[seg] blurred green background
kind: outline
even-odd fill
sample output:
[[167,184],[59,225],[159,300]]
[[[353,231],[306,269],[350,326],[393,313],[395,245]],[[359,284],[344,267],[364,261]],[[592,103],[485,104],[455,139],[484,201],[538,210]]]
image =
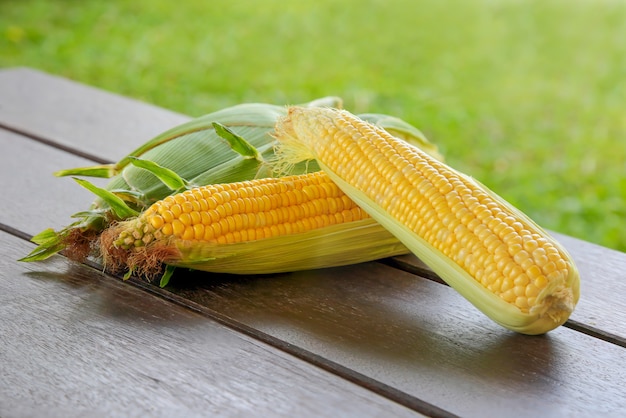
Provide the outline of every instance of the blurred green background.
[[391,113],[416,125],[443,151],[449,164],[477,178],[548,228],[626,252],[626,234],[622,224],[626,219],[626,0],[352,0],[280,1],[190,0],[174,2],[163,0],[0,0],[0,67],[29,66],[194,116],[242,102],[298,103],[326,95],[341,95],[349,111]]

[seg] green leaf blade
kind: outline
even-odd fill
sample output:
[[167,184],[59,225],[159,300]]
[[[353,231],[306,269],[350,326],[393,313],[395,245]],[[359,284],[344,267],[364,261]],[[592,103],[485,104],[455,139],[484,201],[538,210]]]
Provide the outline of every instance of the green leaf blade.
[[263,158],[256,148],[242,137],[224,125],[217,122],[212,122],[216,133],[222,138],[226,140],[233,150],[245,158],[251,159],[255,159],[259,161],[263,161]]
[[137,167],[147,170],[153,174],[165,185],[172,190],[179,190],[187,187],[188,182],[182,178],[175,172],[152,161],[138,158],[136,157],[129,157],[132,164]]
[[87,167],[81,167],[61,170],[54,172],[54,176],[58,177],[73,176],[82,176],[98,178],[111,178],[117,174],[117,170],[115,169],[115,165],[111,164],[107,164],[105,165],[99,165]]
[[65,248],[65,244],[63,242],[63,236],[51,229],[47,229],[32,237],[31,241],[39,245],[26,256],[17,260],[23,262],[31,262],[42,261],[47,259],[61,251]]
[[96,186],[88,181],[82,179],[74,178],[75,181],[80,185],[93,193],[110,205],[112,211],[117,218],[124,219],[137,216],[138,212],[129,207],[121,198],[108,190]]
[[163,288],[167,286],[176,268],[175,266],[170,265],[166,265],[164,274],[162,276],[160,280],[159,287]]

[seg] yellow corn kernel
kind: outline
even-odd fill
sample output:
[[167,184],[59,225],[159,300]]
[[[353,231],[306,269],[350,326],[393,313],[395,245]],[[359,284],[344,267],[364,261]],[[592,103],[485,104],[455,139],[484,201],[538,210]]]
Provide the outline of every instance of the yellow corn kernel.
[[[187,191],[157,202],[149,208],[132,224],[132,228],[123,231],[116,242],[122,247],[126,236],[142,231],[142,235],[154,235],[157,231],[166,236],[182,240],[209,241],[223,243],[236,243],[253,236],[257,239],[303,232],[342,222],[348,222],[368,218],[367,214],[343,194],[340,190],[324,173],[318,172],[305,175],[276,178],[261,179],[217,186],[213,185]],[[294,199],[284,198],[292,194]],[[256,211],[249,210],[257,207]]]
[[[354,200],[449,283],[500,323],[512,322],[510,328],[529,333],[541,333],[566,321],[578,298],[578,273],[569,255],[537,225],[488,189],[420,150],[391,136],[386,132],[346,112],[327,108],[294,108],[290,109],[288,116],[279,120],[276,131],[282,163],[292,164],[305,159],[316,159],[323,170]],[[513,316],[502,315],[504,311],[513,312]],[[493,294],[500,302],[492,301]]]

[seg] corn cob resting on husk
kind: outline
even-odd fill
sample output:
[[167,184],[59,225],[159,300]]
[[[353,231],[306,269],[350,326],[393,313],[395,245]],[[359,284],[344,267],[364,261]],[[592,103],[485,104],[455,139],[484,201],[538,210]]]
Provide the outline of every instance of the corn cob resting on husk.
[[407,249],[349,198],[322,171],[306,174],[198,187],[167,198],[154,204],[138,217],[114,225],[102,234],[101,247],[105,265],[111,269],[131,269],[144,276],[157,272],[159,263],[208,271],[243,274],[273,273],[351,264],[406,253]]
[[[100,188],[83,179],[76,179],[79,184],[95,193],[98,197],[89,209],[74,215],[78,220],[59,231],[48,229],[32,238],[39,246],[21,261],[43,260],[61,251],[72,259],[82,260],[88,256],[102,257],[109,270],[124,270],[151,277],[161,274],[161,265],[169,266],[160,284],[165,285],[174,266],[229,273],[272,273],[350,264],[409,252],[398,240],[358,208],[325,175],[269,181],[281,186],[279,194],[292,186],[305,200],[295,200],[295,211],[306,228],[283,230],[283,220],[291,221],[290,215],[270,225],[278,210],[287,210],[274,202],[266,209],[266,217],[255,220],[260,227],[250,228],[252,214],[236,213],[238,221],[245,215],[248,222],[247,240],[230,241],[234,228],[222,237],[209,234],[207,225],[195,222],[206,221],[206,214],[194,210],[214,202],[191,202],[191,196],[199,196],[198,187],[223,183],[232,191],[233,183],[252,181],[268,183],[263,178],[276,175],[267,161],[274,159],[275,138],[271,135],[279,117],[286,116],[287,107],[265,104],[244,104],[222,110],[190,121],[158,135],[114,164],[65,170],[55,173],[60,176],[85,176],[110,178],[108,186]],[[361,117],[387,130],[391,134],[441,159],[436,146],[432,144],[414,127],[392,116],[364,113]],[[167,202],[189,198],[190,202],[175,207],[162,217],[164,221],[180,207],[184,222],[195,221],[193,238],[187,228],[180,234],[180,220],[160,229],[155,227],[154,220],[145,221]],[[221,190],[213,199],[220,200],[219,215],[227,215],[215,221],[215,225],[230,226],[234,204],[238,212],[245,207],[238,201],[221,202],[227,193]],[[284,175],[295,175],[320,171],[316,163],[295,164]],[[314,199],[297,188],[303,186],[309,191],[333,189],[334,197],[329,201]],[[311,102],[304,107],[341,106],[341,99],[330,97]],[[254,184],[244,184],[248,188],[262,187]],[[335,212],[331,213],[325,205],[330,205]],[[318,209],[324,217],[316,218]],[[269,197],[260,196],[262,203]],[[272,234],[281,228],[280,235]],[[124,234],[123,229],[134,229]]]
[[444,280],[489,317],[506,328],[526,334],[542,334],[564,323],[572,312],[579,298],[579,276],[576,266],[564,248],[532,220],[481,184],[403,141],[345,111],[318,107],[314,108],[292,107],[286,117],[280,119],[276,128],[278,169],[288,171],[294,164],[313,159],[338,187],[375,220],[382,225]]

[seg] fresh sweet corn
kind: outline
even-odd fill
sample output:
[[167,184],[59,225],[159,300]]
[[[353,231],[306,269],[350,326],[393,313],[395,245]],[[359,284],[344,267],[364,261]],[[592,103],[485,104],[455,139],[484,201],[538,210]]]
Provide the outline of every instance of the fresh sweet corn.
[[527,334],[544,333],[565,322],[574,308],[579,296],[579,276],[573,261],[564,249],[533,221],[482,185],[423,152],[347,112],[328,108],[311,108],[293,107],[277,124],[279,168],[306,159],[314,159],[342,190],[426,263],[448,283],[494,320],[507,328]]
[[[148,273],[145,263],[154,260],[153,254],[158,254],[160,261],[176,266],[186,266],[204,270],[234,273],[259,273],[288,271],[353,263],[408,252],[405,248],[348,197],[322,172],[308,174],[205,186],[189,190],[156,202],[138,217],[115,226],[104,234],[102,245],[105,265],[115,266],[122,260],[122,266]],[[254,249],[258,262],[249,256],[243,257],[242,253],[250,254],[250,249]],[[333,253],[330,259],[322,256],[324,251]],[[352,237],[359,237],[360,242],[351,244]],[[314,242],[327,249],[311,247]],[[235,257],[238,263],[234,263],[229,258]]]
[[190,190],[167,198],[154,204],[132,223],[132,228],[122,232],[114,244],[124,249],[148,244],[154,239],[172,238],[177,240],[198,241],[220,244],[228,244],[300,233],[330,225],[364,219],[370,217],[340,190],[325,174],[319,172],[306,175],[261,179],[243,182],[211,185]]

